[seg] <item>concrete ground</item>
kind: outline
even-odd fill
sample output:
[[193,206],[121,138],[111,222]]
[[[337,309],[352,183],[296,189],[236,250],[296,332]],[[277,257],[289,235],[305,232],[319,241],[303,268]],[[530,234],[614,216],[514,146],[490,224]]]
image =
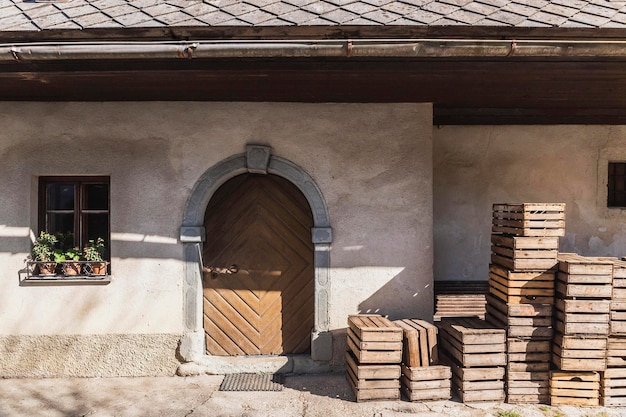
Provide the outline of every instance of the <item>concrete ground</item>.
[[533,405],[524,406],[493,403],[465,405],[455,401],[440,401],[417,403],[403,401],[380,401],[356,403],[343,374],[319,374],[315,375],[288,375],[285,380],[285,389],[279,392],[220,392],[219,387],[223,377],[210,375],[187,377],[121,378],[8,379],[0,379],[0,417],[29,416],[62,417],[85,416],[156,417],[160,416],[219,417],[233,416],[260,417],[390,417],[410,416],[431,417],[442,416],[475,417],[626,417],[626,408],[590,408],[537,406]]

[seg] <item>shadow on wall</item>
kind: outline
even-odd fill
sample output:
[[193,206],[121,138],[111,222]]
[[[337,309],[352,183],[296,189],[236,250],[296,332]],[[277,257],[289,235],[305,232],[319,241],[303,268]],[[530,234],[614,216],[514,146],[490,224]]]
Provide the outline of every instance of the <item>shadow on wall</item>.
[[358,314],[379,314],[387,317],[391,320],[410,318],[418,318],[430,321],[432,320],[433,304],[433,283],[429,280],[421,281],[413,276],[408,271],[404,270],[387,282],[368,298],[359,304],[358,309]]
[[[434,293],[433,283],[429,281],[421,282],[414,277],[410,272],[402,271],[388,281],[368,298],[359,303],[357,313],[362,314],[379,314],[387,317],[391,320],[406,319],[421,319],[432,322]],[[347,327],[332,330],[333,340],[333,357],[336,361],[332,368],[337,369],[345,364],[344,356],[347,346],[346,342]]]

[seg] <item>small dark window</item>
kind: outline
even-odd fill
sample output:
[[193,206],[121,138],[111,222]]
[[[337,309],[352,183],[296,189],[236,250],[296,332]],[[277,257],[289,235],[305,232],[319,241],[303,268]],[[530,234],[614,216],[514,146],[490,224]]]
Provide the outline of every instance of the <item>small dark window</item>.
[[626,207],[626,162],[609,162],[608,171],[608,201],[607,203],[608,207]]
[[108,251],[110,240],[110,224],[109,177],[40,177],[39,184],[39,229],[58,236],[60,240],[59,245],[67,249],[73,247],[83,248],[88,241],[103,237],[107,249],[106,258],[110,259]]

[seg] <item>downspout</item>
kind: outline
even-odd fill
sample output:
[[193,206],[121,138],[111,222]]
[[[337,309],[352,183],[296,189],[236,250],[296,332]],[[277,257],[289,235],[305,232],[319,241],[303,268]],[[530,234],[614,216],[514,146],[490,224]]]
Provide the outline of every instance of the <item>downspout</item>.
[[564,58],[626,58],[626,41],[613,41],[513,40],[460,40],[438,39],[408,39],[372,40],[362,39],[358,40],[340,40],[286,41],[282,40],[242,41],[149,42],[46,43],[0,44],[0,62],[21,62],[67,60],[105,60],[223,58],[284,58],[288,57],[311,58],[319,57],[422,58]]

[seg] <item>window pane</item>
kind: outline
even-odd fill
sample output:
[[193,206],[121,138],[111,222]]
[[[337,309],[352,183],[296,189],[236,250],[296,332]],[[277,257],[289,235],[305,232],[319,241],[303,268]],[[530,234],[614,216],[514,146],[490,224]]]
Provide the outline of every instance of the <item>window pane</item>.
[[[72,243],[74,240],[74,214],[72,213],[67,214],[49,213],[48,216],[48,224],[47,231],[52,234],[56,235],[63,234],[65,240],[66,236]],[[70,245],[73,246],[74,242]]]
[[57,184],[47,184],[47,210],[74,210],[74,184],[55,183]]
[[100,237],[107,240],[109,233],[109,221],[108,214],[84,214],[84,230],[85,242],[89,240],[94,240]]
[[84,201],[84,209],[91,210],[108,210],[109,193],[108,192],[108,184],[86,184],[84,187],[85,192]]

